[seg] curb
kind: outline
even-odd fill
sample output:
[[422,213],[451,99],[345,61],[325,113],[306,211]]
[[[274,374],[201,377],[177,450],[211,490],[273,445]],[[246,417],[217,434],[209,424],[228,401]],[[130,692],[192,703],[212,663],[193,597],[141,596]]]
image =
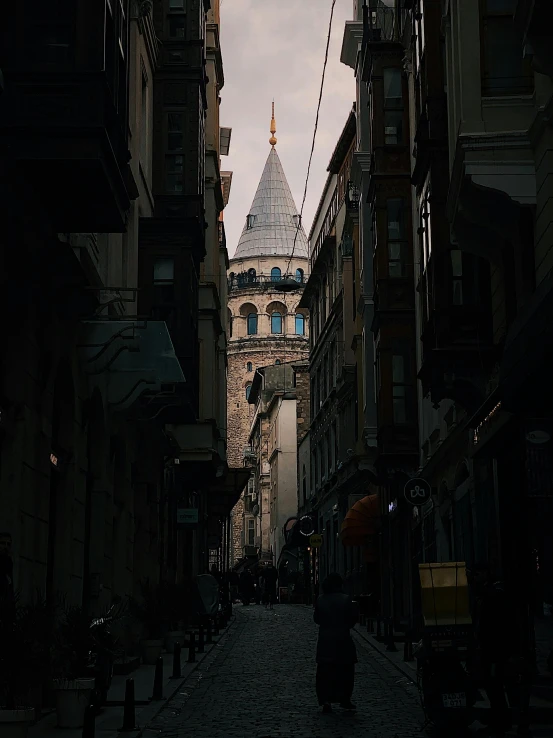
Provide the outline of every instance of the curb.
[[148,724],[157,717],[200,666],[203,662],[229,633],[236,622],[236,615],[233,615],[225,629],[220,632],[218,641],[213,643],[209,649],[202,654],[196,654],[202,658],[195,662],[192,669],[180,681],[176,681],[174,686],[164,699],[158,702],[155,710],[149,713],[142,726],[138,727],[137,731],[132,733],[133,738],[140,738],[148,728]]
[[379,649],[377,645],[373,642],[373,637],[362,631],[359,626],[356,626],[353,631],[366,642],[376,652],[382,656],[399,672],[405,676],[414,684],[416,684],[416,671],[413,669],[404,665],[403,662],[397,662],[389,657],[384,650]]

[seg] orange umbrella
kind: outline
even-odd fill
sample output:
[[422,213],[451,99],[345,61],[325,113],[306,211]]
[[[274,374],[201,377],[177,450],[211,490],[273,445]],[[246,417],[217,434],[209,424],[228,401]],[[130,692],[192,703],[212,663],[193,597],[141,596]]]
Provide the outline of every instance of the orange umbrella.
[[379,516],[378,501],[378,495],[374,494],[365,497],[357,501],[348,512],[341,526],[340,537],[344,546],[365,546],[373,544],[371,540],[378,531]]

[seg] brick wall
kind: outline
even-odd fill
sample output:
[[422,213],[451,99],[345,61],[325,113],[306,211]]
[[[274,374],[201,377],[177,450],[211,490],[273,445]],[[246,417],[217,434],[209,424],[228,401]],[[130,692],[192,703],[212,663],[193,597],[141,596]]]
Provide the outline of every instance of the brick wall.
[[309,429],[310,421],[310,382],[309,365],[303,366],[295,366],[296,376],[296,404],[297,426],[297,440],[299,445],[305,436]]

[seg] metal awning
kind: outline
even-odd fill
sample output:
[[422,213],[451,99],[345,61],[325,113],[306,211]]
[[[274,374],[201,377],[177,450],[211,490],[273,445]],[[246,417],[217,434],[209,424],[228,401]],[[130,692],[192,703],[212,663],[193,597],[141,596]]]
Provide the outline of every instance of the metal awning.
[[165,321],[113,320],[97,319],[81,321],[81,331],[77,348],[86,373],[91,383],[107,391],[107,401],[113,410],[129,410],[141,397],[174,397],[186,381],[176,354]]
[[242,493],[246,487],[251,476],[251,470],[248,468],[239,467],[237,468],[229,468],[224,476],[211,485],[208,494],[208,503],[209,513],[214,516],[227,517],[239,500]]

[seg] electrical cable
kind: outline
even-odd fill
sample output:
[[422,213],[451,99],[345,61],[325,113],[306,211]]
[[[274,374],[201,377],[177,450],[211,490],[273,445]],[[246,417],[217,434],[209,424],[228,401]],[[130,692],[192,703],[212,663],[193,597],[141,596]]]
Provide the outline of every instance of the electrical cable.
[[307,170],[301,207],[292,249],[286,269],[286,273],[288,272],[295,250],[296,243],[300,228],[302,228],[302,219],[307,193],[309,179],[313,156],[315,147],[320,111],[322,100],[327,65],[328,61],[333,19],[336,2],[336,0],[332,0],[326,46],[318,101],[311,147]]

